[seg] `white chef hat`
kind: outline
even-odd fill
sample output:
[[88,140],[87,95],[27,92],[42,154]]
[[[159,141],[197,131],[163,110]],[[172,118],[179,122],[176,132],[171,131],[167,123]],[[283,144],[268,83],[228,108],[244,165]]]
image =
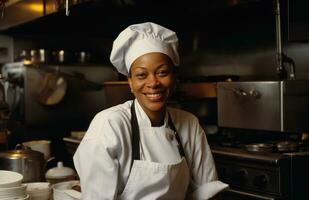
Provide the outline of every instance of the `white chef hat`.
[[167,55],[172,61],[175,66],[179,65],[178,43],[178,39],[176,33],[166,28],[154,23],[146,22],[147,23],[135,24],[130,26],[123,30],[114,41],[110,58],[111,63],[115,66],[118,71],[119,72],[127,76],[129,72],[131,66],[134,61],[139,57],[145,54],[153,52],[160,52]]

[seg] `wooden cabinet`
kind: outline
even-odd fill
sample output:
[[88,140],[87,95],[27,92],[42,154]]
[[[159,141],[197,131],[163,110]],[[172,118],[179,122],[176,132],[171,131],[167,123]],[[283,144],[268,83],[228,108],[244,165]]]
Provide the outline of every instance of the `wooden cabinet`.
[[28,1],[22,0],[9,0],[5,5],[4,13],[4,17],[0,20],[0,31],[28,22],[35,19],[43,16],[44,7],[43,2],[43,0],[26,0]]
[[19,26],[28,22],[32,22],[35,20],[43,17],[49,15],[59,12],[60,14],[65,13],[66,4],[68,3],[68,9],[74,9],[77,5],[81,5],[86,2],[95,2],[95,0],[8,0],[5,4],[4,15],[1,20],[1,14],[2,8],[0,11],[0,31],[2,31]]

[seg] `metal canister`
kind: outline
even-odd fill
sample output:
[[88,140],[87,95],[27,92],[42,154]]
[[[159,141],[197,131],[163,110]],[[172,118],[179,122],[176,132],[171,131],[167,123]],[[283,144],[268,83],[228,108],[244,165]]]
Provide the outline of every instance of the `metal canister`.
[[24,149],[26,150],[14,150],[4,151],[0,152],[0,169],[18,172],[19,173],[23,175],[23,182],[40,182],[45,180],[44,173],[45,175],[45,165],[44,154],[40,152],[29,149]]

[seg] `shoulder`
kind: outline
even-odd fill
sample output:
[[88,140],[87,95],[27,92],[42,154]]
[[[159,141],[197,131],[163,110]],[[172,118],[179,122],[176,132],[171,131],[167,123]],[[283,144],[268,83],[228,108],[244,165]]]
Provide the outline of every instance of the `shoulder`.
[[100,152],[98,153],[106,152],[113,157],[119,155],[123,153],[124,147],[124,143],[127,147],[130,140],[131,130],[130,117],[131,119],[130,108],[132,103],[133,102],[129,101],[124,103],[104,110],[100,112],[94,117],[89,126],[84,137],[79,146],[78,151],[79,153],[83,151],[90,152]]
[[169,108],[168,110],[170,114],[175,127],[180,136],[183,141],[183,142],[188,141],[194,142],[194,138],[201,136],[204,132],[199,123],[199,119],[193,114],[187,111],[186,111],[179,109],[173,108]]
[[93,120],[93,121],[102,120],[121,120],[132,117],[131,116],[131,114],[130,109],[133,101],[132,100],[125,102],[125,103],[114,106],[101,111],[102,112],[97,113]]
[[178,122],[179,121],[183,123],[198,123],[198,118],[193,114],[187,111],[176,108],[170,107],[169,106],[168,110],[174,123]]
[[86,138],[90,138],[101,137],[105,135],[112,136],[110,135],[118,134],[122,134],[122,132],[127,132],[128,129],[130,129],[130,124],[131,114],[130,109],[132,102],[133,101],[126,101],[128,102],[111,107],[100,112],[96,114],[96,115],[91,122],[86,134]]

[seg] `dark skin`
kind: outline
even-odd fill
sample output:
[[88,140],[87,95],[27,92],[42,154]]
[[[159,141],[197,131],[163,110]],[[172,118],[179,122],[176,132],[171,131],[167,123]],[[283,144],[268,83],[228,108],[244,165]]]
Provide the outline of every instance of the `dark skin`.
[[174,87],[175,81],[175,74],[173,70],[174,67],[169,57],[162,53],[148,53],[143,55],[139,57],[132,63],[128,80],[131,89],[134,95],[145,112],[149,118],[151,122],[152,126],[161,126],[163,125],[166,108],[167,101]]

